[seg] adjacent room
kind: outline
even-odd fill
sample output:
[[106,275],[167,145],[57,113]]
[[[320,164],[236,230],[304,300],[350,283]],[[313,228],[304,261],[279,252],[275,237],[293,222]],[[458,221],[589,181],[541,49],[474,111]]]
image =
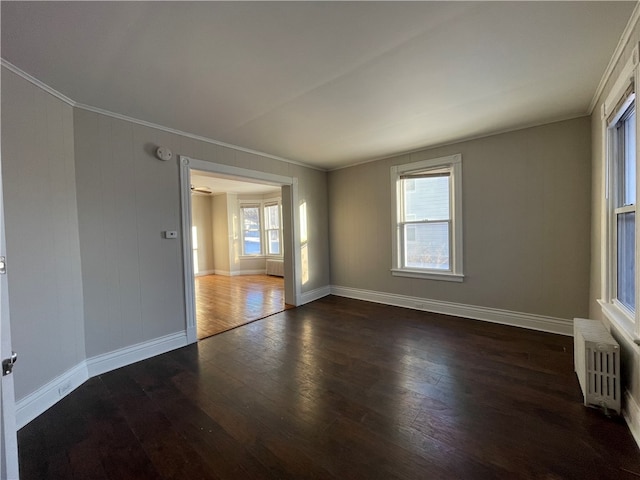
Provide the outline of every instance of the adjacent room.
[[634,1],[516,2],[52,2],[2,1],[1,7],[0,350],[4,374],[0,383],[0,479],[377,479],[630,479],[640,477],[640,262],[636,208],[638,196],[636,93],[640,69],[640,5]]
[[192,231],[191,242],[193,258],[197,337],[201,339],[214,335],[285,310],[282,226],[281,187],[217,177],[205,172],[195,170],[191,172],[191,219]]

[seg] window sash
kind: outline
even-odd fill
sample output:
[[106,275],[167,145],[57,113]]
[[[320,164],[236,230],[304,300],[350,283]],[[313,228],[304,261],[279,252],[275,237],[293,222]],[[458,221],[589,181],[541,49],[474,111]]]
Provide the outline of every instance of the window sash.
[[[635,237],[635,224],[636,220],[635,215],[635,209],[625,211],[615,215],[616,246],[615,263],[616,261],[615,284],[615,298],[620,304],[624,305],[631,314],[635,313],[636,305],[637,301],[636,296],[636,268],[635,268],[637,249],[637,243]],[[622,264],[625,268],[620,268]]]
[[[399,223],[399,229],[401,237],[402,249],[402,268],[433,270],[451,272],[452,270],[451,254],[452,250],[452,220],[446,220],[444,221],[404,222]],[[446,240],[438,242],[438,235],[442,236],[442,232],[434,231],[426,233],[427,236],[431,234],[431,242],[426,245],[417,238],[420,236],[419,228],[413,228],[413,240],[409,238],[407,226],[418,227],[421,226],[431,226],[446,225]],[[423,231],[422,237],[426,237]]]
[[268,255],[281,255],[281,229],[265,229],[267,250]]
[[[420,174],[416,176],[407,176],[401,175],[399,180],[401,196],[400,201],[399,223],[405,222],[422,222],[452,220],[452,204],[451,172],[448,167],[446,170],[436,174]],[[419,204],[418,200],[414,198],[422,192],[415,183],[415,180],[424,179],[435,179],[437,178],[447,178],[446,191],[440,192],[442,195],[447,197],[443,205],[431,205],[431,212],[424,212],[425,207],[430,206]],[[434,196],[422,200],[428,203],[440,200]],[[434,183],[430,188],[443,188],[443,184]],[[407,180],[412,180],[413,188],[407,189]],[[409,211],[411,206],[420,208],[418,212],[413,211]],[[421,213],[425,215],[420,217]]]
[[[240,208],[241,213],[242,237],[241,243],[242,245],[242,252],[244,256],[251,256],[262,255],[262,242],[260,205],[250,204],[252,205],[241,205]],[[255,215],[250,216],[255,218],[249,218],[248,212],[251,210],[255,210]],[[253,244],[258,244],[251,248],[250,248]]]
[[267,255],[280,256],[282,253],[282,233],[281,210],[281,205],[277,202],[269,202],[264,205],[264,230]]

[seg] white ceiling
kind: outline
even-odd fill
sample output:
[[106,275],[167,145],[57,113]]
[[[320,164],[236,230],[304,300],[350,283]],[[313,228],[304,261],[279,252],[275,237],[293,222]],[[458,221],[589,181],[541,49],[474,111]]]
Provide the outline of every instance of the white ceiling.
[[200,171],[191,171],[191,184],[195,187],[208,187],[213,195],[223,193],[250,194],[254,194],[261,195],[269,193],[280,195],[282,187],[265,184],[261,184],[221,177],[217,174]]
[[636,2],[2,2],[2,58],[77,102],[155,124],[328,169],[416,149],[587,114],[592,98]]

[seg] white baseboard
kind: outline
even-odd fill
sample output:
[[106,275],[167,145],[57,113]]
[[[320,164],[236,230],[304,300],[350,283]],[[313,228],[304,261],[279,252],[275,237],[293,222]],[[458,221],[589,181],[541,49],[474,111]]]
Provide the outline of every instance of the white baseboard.
[[186,333],[187,343],[190,344],[197,342],[197,326],[193,325],[195,326],[187,326]]
[[212,273],[216,275],[229,276],[255,275],[266,274],[266,269],[257,269],[253,270],[240,270],[232,271],[214,270]]
[[407,308],[485,321],[563,335],[573,336],[573,321],[569,319],[564,319],[486,307],[475,306],[408,296],[331,285],[331,294],[344,297],[351,298]]
[[161,337],[90,358],[81,362],[63,374],[55,378],[32,393],[16,402],[16,423],[18,430],[50,408],[61,399],[83,384],[87,380],[98,375],[187,345],[187,336],[185,332],[179,332]]
[[254,275],[262,275],[266,274],[266,268],[262,268],[264,269],[245,270],[241,270],[235,271],[230,274],[233,276]]
[[194,274],[195,277],[204,276],[208,275],[215,274],[215,270],[202,270],[204,271],[199,271],[199,272]]
[[640,407],[629,391],[625,391],[625,402],[623,410],[623,416],[628,426],[637,445],[640,447]]
[[303,305],[327,296],[331,294],[331,286],[325,286],[313,290],[308,292],[305,292],[300,295],[298,306]]
[[55,378],[46,384],[30,394],[16,402],[16,426],[19,429],[44,412],[81,385],[89,378],[86,364],[84,361]]
[[143,342],[90,358],[86,360],[89,377],[93,377],[112,370],[179,348],[187,345],[187,337],[184,331],[157,338],[149,341]]

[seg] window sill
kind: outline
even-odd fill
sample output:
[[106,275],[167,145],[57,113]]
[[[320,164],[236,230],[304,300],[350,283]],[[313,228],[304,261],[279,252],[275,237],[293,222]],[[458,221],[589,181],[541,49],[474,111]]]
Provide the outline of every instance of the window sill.
[[417,278],[455,282],[463,282],[464,278],[464,274],[459,274],[448,272],[426,271],[422,270],[402,269],[391,269],[392,276],[395,276]]
[[606,317],[626,339],[630,343],[640,345],[640,339],[635,331],[635,326],[632,320],[618,307],[613,303],[606,302],[603,300],[598,300],[603,313]]

